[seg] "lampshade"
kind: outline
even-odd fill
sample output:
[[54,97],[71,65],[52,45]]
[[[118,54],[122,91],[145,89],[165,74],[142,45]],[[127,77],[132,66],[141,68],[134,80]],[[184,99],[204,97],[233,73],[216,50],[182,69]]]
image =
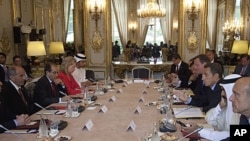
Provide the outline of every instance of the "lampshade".
[[249,46],[248,55],[250,55],[250,43]]
[[248,52],[248,41],[246,40],[235,40],[233,44],[233,45],[231,53],[240,54],[247,54]]
[[28,41],[27,50],[27,56],[39,56],[46,55],[45,47],[43,41],[30,41],[29,43]]
[[62,42],[52,42],[51,41],[49,50],[50,54],[64,54],[64,47]]

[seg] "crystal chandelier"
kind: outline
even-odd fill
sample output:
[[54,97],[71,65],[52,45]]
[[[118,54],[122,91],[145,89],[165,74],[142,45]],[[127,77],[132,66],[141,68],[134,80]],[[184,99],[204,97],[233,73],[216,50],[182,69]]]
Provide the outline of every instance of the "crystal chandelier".
[[158,18],[165,17],[166,15],[166,10],[164,8],[160,8],[158,0],[157,1],[156,3],[156,0],[147,0],[147,5],[145,7],[141,7],[141,8],[137,10],[137,16],[140,18]]

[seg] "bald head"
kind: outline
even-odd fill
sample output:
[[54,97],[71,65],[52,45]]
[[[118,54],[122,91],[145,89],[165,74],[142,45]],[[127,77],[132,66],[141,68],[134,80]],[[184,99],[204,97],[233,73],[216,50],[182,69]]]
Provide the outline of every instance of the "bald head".
[[250,85],[250,77],[244,77],[238,80],[237,80],[233,88],[233,93],[229,98],[232,103],[233,110],[234,112],[242,114],[249,118],[250,118]]

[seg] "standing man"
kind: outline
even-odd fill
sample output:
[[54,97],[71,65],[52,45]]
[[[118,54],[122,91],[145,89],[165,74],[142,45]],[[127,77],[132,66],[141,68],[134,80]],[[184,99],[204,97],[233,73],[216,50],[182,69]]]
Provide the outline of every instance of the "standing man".
[[221,100],[221,95],[220,95],[222,90],[220,85],[219,85],[222,78],[222,69],[219,63],[210,63],[205,65],[205,68],[203,73],[202,78],[204,85],[202,89],[204,90],[203,93],[204,94],[196,94],[193,96],[188,97],[187,94],[182,91],[177,92],[175,93],[178,98],[186,104],[195,106],[202,107],[202,111],[205,112],[206,112],[217,105]]
[[246,54],[244,54],[240,56],[240,64],[237,65],[233,73],[235,74],[239,74],[244,77],[244,76],[249,77],[250,75],[250,69],[249,56]]
[[7,69],[6,64],[5,66],[6,60],[6,54],[2,52],[0,52],[0,81],[4,84],[6,82],[8,82]]
[[87,79],[86,78],[86,72],[85,68],[86,64],[86,58],[84,54],[78,53],[74,56],[74,57],[76,61],[76,66],[74,72],[72,74],[74,78],[78,84],[79,86],[90,85],[91,85],[91,82]]
[[112,60],[118,59],[120,54],[120,46],[118,45],[118,41],[115,41],[115,43],[112,47]]
[[[53,103],[57,103],[63,100],[60,98],[65,95],[60,94],[59,90],[60,92],[61,90],[64,94],[66,92],[64,84],[61,79],[58,78],[58,66],[57,68],[56,64],[51,63],[48,63],[45,65],[44,72],[44,76],[41,77],[36,83],[36,85],[34,89],[34,102],[35,102],[43,106],[43,107],[47,107],[49,105]],[[65,101],[65,99],[64,97],[63,101]],[[40,110],[39,108],[38,110]]]
[[26,90],[23,86],[25,82],[26,78],[24,69],[20,66],[11,66],[10,68],[9,66],[7,73],[8,73],[9,81],[4,84],[2,91],[2,96],[4,105],[10,109],[10,112],[16,115],[25,114],[29,114],[29,115],[33,114],[33,100],[27,95]]

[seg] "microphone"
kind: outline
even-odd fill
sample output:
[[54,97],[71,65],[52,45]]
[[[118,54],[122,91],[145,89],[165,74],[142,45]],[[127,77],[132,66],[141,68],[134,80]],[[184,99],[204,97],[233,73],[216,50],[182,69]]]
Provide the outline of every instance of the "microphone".
[[38,107],[44,110],[48,110],[47,109],[43,107],[39,104],[35,102],[34,104]]
[[7,131],[18,138],[20,139],[18,140],[24,141],[24,139],[20,136],[8,129],[2,125],[0,123],[0,128],[5,129],[3,130]]
[[177,140],[180,141],[193,134],[198,132],[203,129],[203,126],[201,126],[195,130],[184,136]]

